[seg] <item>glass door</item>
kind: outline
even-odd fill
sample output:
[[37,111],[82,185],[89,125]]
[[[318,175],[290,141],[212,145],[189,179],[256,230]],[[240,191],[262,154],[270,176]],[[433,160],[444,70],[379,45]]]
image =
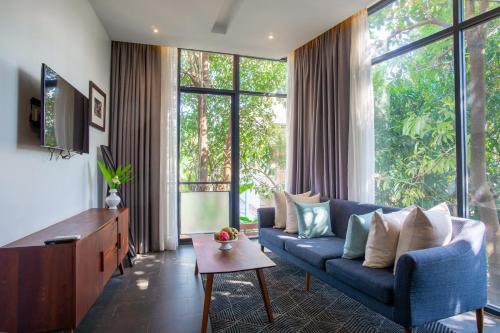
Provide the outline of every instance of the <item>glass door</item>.
[[230,225],[230,209],[232,157],[231,112],[232,106],[232,96],[195,93],[181,93],[179,158],[179,183],[180,229],[181,238],[189,238],[191,234],[213,232]]
[[286,61],[263,59],[183,49],[179,53],[179,225],[181,238],[190,238],[190,234],[214,232],[226,226],[237,227],[249,237],[258,236],[258,229],[256,212],[259,207],[272,205],[272,191],[283,191],[285,179],[286,95],[287,67]]

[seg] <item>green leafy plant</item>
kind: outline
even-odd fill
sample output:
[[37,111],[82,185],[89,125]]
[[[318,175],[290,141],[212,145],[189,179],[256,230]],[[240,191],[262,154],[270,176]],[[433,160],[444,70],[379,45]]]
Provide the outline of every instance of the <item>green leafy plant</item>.
[[110,189],[116,189],[120,187],[120,186],[129,182],[133,179],[133,171],[132,166],[133,165],[129,164],[124,167],[120,165],[115,170],[111,168],[106,167],[101,161],[97,161],[100,169]]

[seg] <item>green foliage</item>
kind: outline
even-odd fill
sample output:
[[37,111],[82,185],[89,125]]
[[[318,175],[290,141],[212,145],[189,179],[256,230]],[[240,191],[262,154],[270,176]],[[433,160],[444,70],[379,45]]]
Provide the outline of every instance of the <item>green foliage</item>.
[[[181,98],[180,127],[180,180],[188,182],[204,181],[213,182],[229,182],[231,175],[230,169],[231,153],[231,97],[220,95],[182,93]],[[240,193],[250,190],[269,198],[272,190],[282,190],[284,186],[285,148],[285,125],[283,121],[286,117],[286,98],[256,96],[241,94],[240,99],[240,184]],[[231,56],[182,50],[181,55],[181,85],[192,86],[214,87],[220,89],[232,89],[233,65]],[[241,90],[249,91],[286,93],[286,62],[240,57],[240,74]],[[200,157],[203,153],[203,147],[200,148],[200,135],[204,135],[200,126],[200,117],[204,112],[207,120],[206,138],[206,163],[202,163]],[[206,167],[207,179],[201,179],[199,171]],[[216,190],[229,190],[229,185],[219,185]],[[207,62],[203,65],[203,58]]]
[[[414,204],[429,207],[436,203],[445,201],[452,205],[456,204],[456,165],[454,79],[453,41],[450,37],[374,66],[372,71],[375,100],[376,194],[377,203],[386,205],[403,206]],[[370,34],[374,44],[375,54],[379,55],[438,31],[452,23],[452,6],[450,0],[400,0],[369,17]],[[486,152],[488,181],[492,189],[498,188],[500,160],[499,154],[500,110],[499,76],[500,60],[498,23],[497,19],[490,23],[490,28],[485,41],[484,54],[486,90]],[[467,93],[468,101],[477,87],[469,86]],[[466,48],[467,74],[470,70],[469,54]],[[470,128],[467,129],[467,143],[470,150]],[[470,126],[470,111],[465,115]]]
[[252,219],[248,217],[244,216],[240,216],[240,222],[242,223],[246,223],[250,224],[252,223],[256,223],[257,221],[256,219]]
[[287,72],[286,68],[287,66],[286,62],[242,57],[240,60],[240,89],[244,91],[249,91],[273,93],[281,93],[286,94]]
[[120,165],[114,170],[105,166],[101,161],[97,161],[97,162],[105,180],[107,183],[110,189],[116,189],[125,184],[133,180],[133,173],[132,166],[133,165],[129,164],[124,167]]
[[452,0],[397,0],[385,8],[369,16],[369,24],[370,36],[375,47],[374,51],[375,55],[380,55],[409,43],[425,37],[437,32],[452,25]]
[[452,45],[450,38],[405,55],[374,66],[373,74],[375,97],[376,169],[377,173],[376,186],[376,199],[379,203],[397,206],[417,204],[427,207],[442,201],[455,203],[455,144],[454,121],[454,91]]

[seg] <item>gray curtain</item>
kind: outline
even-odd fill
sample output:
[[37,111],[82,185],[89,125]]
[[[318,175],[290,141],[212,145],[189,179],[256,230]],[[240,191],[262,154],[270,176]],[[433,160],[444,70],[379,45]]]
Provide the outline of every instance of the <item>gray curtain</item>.
[[121,192],[124,203],[130,210],[130,220],[131,232],[136,244],[136,248],[139,253],[150,252],[152,240],[158,236],[159,216],[160,117],[161,69],[161,48],[157,46],[117,42],[112,42],[111,75],[111,113],[110,144],[116,165],[132,164],[134,169],[134,181],[122,187]]
[[292,110],[292,153],[289,171],[291,173],[289,190],[295,193],[300,193],[310,190],[331,198],[347,199],[347,179],[350,77],[350,43],[351,35],[350,20],[347,20],[316,38],[295,51],[294,74],[294,106]]

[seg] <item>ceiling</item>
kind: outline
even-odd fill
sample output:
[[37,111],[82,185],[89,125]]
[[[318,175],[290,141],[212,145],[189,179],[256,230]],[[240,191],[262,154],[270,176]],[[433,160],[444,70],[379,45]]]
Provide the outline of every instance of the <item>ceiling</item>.
[[[178,47],[278,59],[327,30],[359,10],[372,4],[375,0],[89,0],[112,40],[150,44],[169,45]],[[269,39],[270,33],[275,38]],[[157,28],[157,33],[152,32]]]

